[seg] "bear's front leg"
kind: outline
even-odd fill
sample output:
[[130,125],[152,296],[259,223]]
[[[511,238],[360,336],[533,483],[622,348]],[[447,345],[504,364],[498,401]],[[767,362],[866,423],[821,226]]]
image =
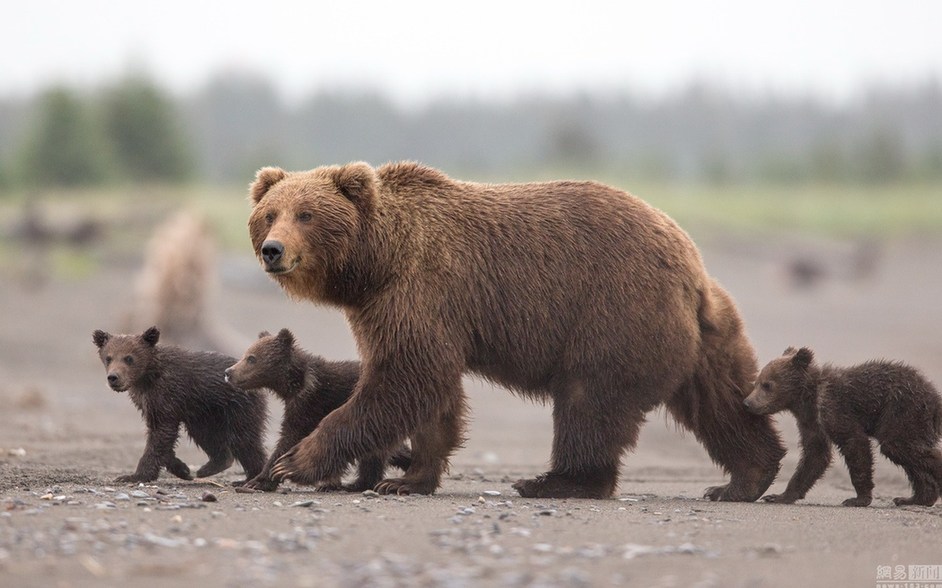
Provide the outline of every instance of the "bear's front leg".
[[[316,484],[341,477],[349,464],[370,455],[389,452],[424,424],[423,441],[413,436],[412,464],[404,477],[381,489],[382,481],[376,492],[431,493],[437,488],[441,474],[447,466],[447,457],[460,442],[464,410],[464,402],[460,386],[460,368],[443,370],[431,359],[403,364],[398,360],[406,351],[398,349],[391,360],[374,359],[369,370],[364,370],[350,399],[323,419],[316,429],[279,459],[271,472],[274,480],[289,479],[297,483]],[[413,365],[428,366],[428,372],[412,373]]]
[[790,504],[803,498],[829,467],[831,460],[831,451],[830,442],[824,432],[815,423],[803,424],[799,421],[799,430],[801,437],[802,454],[795,472],[790,480],[784,493],[776,495],[772,494],[763,496],[762,500],[775,503]]
[[850,473],[852,483],[857,493],[856,497],[847,499],[841,504],[851,507],[866,507],[872,502],[873,478],[873,456],[869,438],[862,430],[847,433],[840,436],[835,436],[834,440],[843,456]]
[[441,476],[448,470],[448,458],[463,441],[466,407],[460,383],[456,383],[454,392],[450,395],[452,399],[452,406],[439,417],[417,428],[411,436],[412,444],[411,459],[403,477],[384,479],[376,485],[375,491],[381,494],[433,494],[440,485]]
[[161,465],[168,463],[170,459],[175,459],[174,450],[179,431],[179,423],[175,423],[169,420],[162,420],[156,417],[148,418],[148,433],[144,453],[140,459],[136,470],[133,474],[120,476],[113,481],[117,483],[134,483],[151,482],[158,478]]

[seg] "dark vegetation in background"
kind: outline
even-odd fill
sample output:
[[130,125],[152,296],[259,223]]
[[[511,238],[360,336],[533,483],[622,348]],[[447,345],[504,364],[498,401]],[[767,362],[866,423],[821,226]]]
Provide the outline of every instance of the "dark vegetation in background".
[[846,104],[831,105],[808,98],[775,96],[745,97],[705,84],[694,84],[680,92],[655,100],[623,95],[528,96],[505,102],[437,98],[421,107],[403,108],[376,92],[322,92],[288,105],[266,78],[237,75],[217,76],[193,95],[173,97],[147,76],[135,74],[90,92],[60,85],[27,99],[0,98],[0,189],[97,185],[119,182],[183,182],[246,183],[260,166],[274,164],[297,170],[360,159],[377,165],[389,160],[414,159],[469,177],[524,177],[542,172],[631,176],[639,179],[726,182],[754,181],[792,183],[811,181],[877,183],[942,180],[942,86],[937,82],[898,88],[874,87]]

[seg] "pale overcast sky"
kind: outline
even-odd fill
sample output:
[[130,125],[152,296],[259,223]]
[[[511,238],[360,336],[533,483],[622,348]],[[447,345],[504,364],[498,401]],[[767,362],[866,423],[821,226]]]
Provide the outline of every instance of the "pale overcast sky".
[[408,104],[443,95],[503,98],[533,91],[628,90],[645,95],[668,92],[695,80],[716,80],[736,91],[806,93],[837,100],[872,82],[911,83],[942,77],[942,2],[932,0],[798,0],[770,2],[755,0],[540,1],[484,0],[451,3],[446,0],[309,2],[163,0],[157,3],[128,0],[28,0],[7,7],[0,25],[0,95],[27,94],[56,81],[92,86],[114,78],[133,67],[142,67],[176,93],[197,90],[214,73],[225,70],[264,74],[290,98],[335,86],[378,89]]

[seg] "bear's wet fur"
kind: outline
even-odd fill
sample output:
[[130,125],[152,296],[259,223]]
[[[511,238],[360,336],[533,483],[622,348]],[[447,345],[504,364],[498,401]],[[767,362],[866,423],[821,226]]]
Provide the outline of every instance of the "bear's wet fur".
[[316,430],[276,462],[272,476],[312,484],[335,478],[351,461],[412,439],[412,464],[403,477],[384,480],[376,487],[378,492],[431,493],[437,489],[451,454],[463,441],[467,408],[461,380],[463,373],[476,373],[523,396],[553,403],[554,438],[549,471],[538,477],[514,484],[522,496],[608,498],[615,491],[622,454],[634,446],[647,412],[662,404],[705,445],[711,458],[732,476],[729,484],[706,489],[710,499],[748,501],[759,498],[774,478],[785,450],[770,418],[750,414],[742,405],[759,367],[732,299],[706,272],[695,244],[669,217],[625,192],[594,182],[483,184],[459,181],[416,163],[396,163],[374,168],[363,162],[296,172],[263,167],[250,188],[249,234],[258,260],[289,296],[342,308],[351,327],[362,359],[362,374],[351,400],[325,418]]
[[262,391],[237,389],[225,381],[224,370],[235,362],[234,358],[218,353],[189,350],[172,345],[158,344],[160,333],[156,327],[150,327],[140,335],[111,334],[101,330],[94,331],[93,340],[106,371],[109,387],[118,392],[126,392],[143,417],[147,428],[147,439],[144,452],[134,473],[118,477],[115,481],[123,484],[156,481],[162,466],[177,477],[188,480],[193,479],[188,466],[174,454],[181,424],[198,447],[209,455],[210,460],[195,473],[201,479],[226,470],[237,459],[242,466],[249,481],[263,469],[266,456],[263,441],[267,411],[266,396]]
[[942,488],[942,454],[938,446],[942,431],[942,399],[935,388],[917,369],[897,361],[870,361],[847,368],[815,363],[813,351],[804,346],[800,349],[788,348],[782,356],[771,361],[761,371],[753,391],[745,401],[747,408],[759,414],[772,414],[786,409],[795,416],[800,434],[802,454],[797,468],[783,493],[763,497],[768,502],[791,503],[803,498],[827,469],[831,461],[831,443],[836,444],[846,463],[857,496],[843,501],[844,506],[867,506],[872,502],[873,478],[873,455],[870,442],[871,437],[879,441],[881,453],[905,470],[913,490],[913,496],[893,498],[896,505],[934,505]]
[[[323,418],[346,402],[352,393],[360,374],[360,364],[356,361],[329,361],[307,352],[298,346],[290,330],[284,328],[275,335],[265,332],[247,349],[240,360],[225,371],[227,381],[241,388],[268,388],[284,402],[284,412],[279,440],[264,468],[256,477],[246,482],[247,488],[269,491],[277,489],[279,482],[271,478],[270,469],[278,459],[316,428]],[[339,476],[320,486],[322,490],[343,489],[349,491],[372,490],[381,480],[385,472],[386,456],[377,454],[361,458],[358,463],[358,476],[352,484],[341,485]],[[388,459],[390,465],[406,470],[411,463],[408,447],[400,446]]]

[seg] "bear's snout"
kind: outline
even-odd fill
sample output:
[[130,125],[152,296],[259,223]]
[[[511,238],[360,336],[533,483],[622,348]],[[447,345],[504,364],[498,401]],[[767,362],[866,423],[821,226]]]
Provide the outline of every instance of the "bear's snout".
[[224,370],[224,378],[225,382],[230,383],[231,381],[231,376],[233,368],[231,367],[230,367]]
[[115,391],[119,392],[123,392],[126,388],[122,383],[121,379],[118,374],[112,372],[107,374],[107,380],[109,387]]
[[274,240],[266,240],[261,247],[261,252],[262,258],[267,268],[276,268],[279,266],[284,254],[284,246],[280,241]]

